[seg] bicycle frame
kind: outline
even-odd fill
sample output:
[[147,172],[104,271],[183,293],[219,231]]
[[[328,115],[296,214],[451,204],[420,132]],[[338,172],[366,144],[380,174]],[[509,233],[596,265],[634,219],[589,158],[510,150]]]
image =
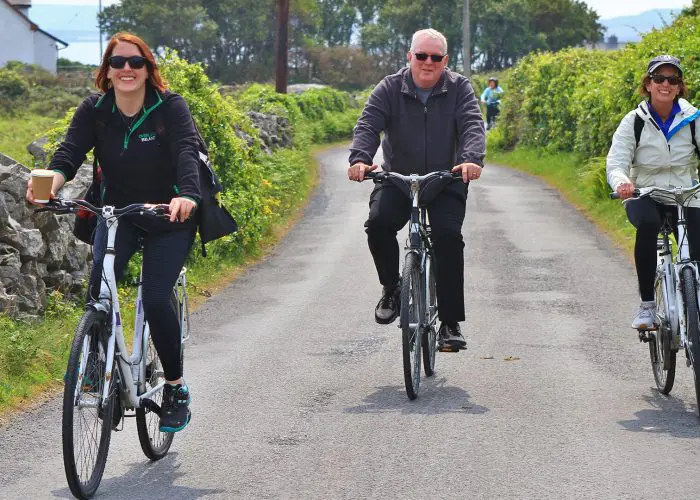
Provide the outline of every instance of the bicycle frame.
[[[102,216],[107,226],[107,244],[103,264],[103,278],[101,282],[99,297],[87,306],[111,316],[111,331],[106,344],[105,374],[101,405],[106,406],[109,401],[109,393],[114,372],[114,359],[118,359],[120,379],[121,396],[127,409],[140,408],[154,394],[162,390],[164,382],[143,393],[146,386],[145,376],[147,358],[143,355],[147,349],[150,333],[144,314],[142,300],[142,287],[140,278],[137,293],[133,348],[133,352],[126,358],[128,351],[125,341],[114,269],[115,251],[114,247],[118,225],[118,218],[114,213],[114,207],[106,206],[102,208]],[[180,309],[180,332],[184,331],[186,319],[186,268],[182,267],[175,288]],[[82,357],[78,377],[79,382],[76,386],[76,398],[88,358]],[[90,340],[87,336],[84,341],[84,352],[88,352],[88,344]],[[183,344],[189,337],[189,331],[182,339]]]
[[[675,188],[669,189],[655,188],[649,188],[639,191],[648,196],[656,192],[673,198],[677,209],[678,221],[677,225],[678,237],[676,256],[673,260],[670,239],[670,229],[666,223],[663,228],[663,235],[659,245],[657,272],[663,275],[663,301],[669,316],[670,328],[675,349],[688,346],[688,340],[686,318],[686,305],[683,296],[681,278],[683,271],[688,268],[692,268],[696,283],[700,283],[700,279],[697,262],[691,260],[690,251],[687,234],[686,202],[692,198],[700,189],[700,185],[692,188]],[[694,306],[700,307],[700,303]]]
[[[431,267],[430,263],[433,258],[432,251],[432,245],[430,239],[429,226],[427,214],[427,208],[418,206],[420,178],[418,175],[414,174],[409,177],[409,184],[411,192],[412,204],[409,226],[409,232],[405,247],[405,252],[413,252],[418,256],[421,267],[421,273],[424,278],[422,282],[423,290],[423,297],[430,297],[430,292],[429,288]],[[421,327],[426,328],[437,322],[437,307],[425,303],[429,309],[423,317],[427,322]]]

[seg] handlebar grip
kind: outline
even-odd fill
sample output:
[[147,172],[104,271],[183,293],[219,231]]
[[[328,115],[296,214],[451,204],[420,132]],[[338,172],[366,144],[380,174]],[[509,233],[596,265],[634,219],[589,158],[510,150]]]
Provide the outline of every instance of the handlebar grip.
[[611,200],[612,199],[620,199],[620,197],[619,193],[615,192],[613,192],[609,194]]

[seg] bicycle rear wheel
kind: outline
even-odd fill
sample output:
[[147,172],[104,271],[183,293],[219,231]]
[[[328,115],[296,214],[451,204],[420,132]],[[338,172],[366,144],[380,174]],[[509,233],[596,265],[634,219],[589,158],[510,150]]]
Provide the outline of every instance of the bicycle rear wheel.
[[696,403],[698,406],[698,412],[700,415],[700,321],[697,298],[697,286],[694,269],[690,267],[686,267],[682,272],[681,279],[682,289],[685,306],[686,322],[688,342],[688,351],[694,376],[696,399]]
[[422,334],[423,363],[425,375],[429,377],[435,374],[435,363],[437,347],[437,333],[435,321],[432,321],[437,313],[437,304],[435,274],[435,268],[432,258],[428,256],[425,270],[427,282],[426,290],[427,295],[425,299],[426,309],[424,314],[425,320],[425,327]]
[[101,481],[105,466],[111,437],[114,397],[109,397],[103,406],[102,394],[105,382],[104,376],[106,359],[105,339],[109,336],[108,322],[104,313],[91,310],[87,310],[76,329],[67,368],[63,400],[62,431],[63,458],[66,476],[71,492],[78,498],[90,498],[96,491]]
[[406,256],[402,275],[400,316],[401,320],[403,353],[403,363],[405,384],[408,397],[412,400],[417,397],[420,381],[421,359],[421,323],[423,319],[424,304],[422,294],[421,275],[419,262],[415,253],[409,252]]
[[[163,458],[169,450],[173,441],[174,433],[160,432],[160,416],[149,409],[141,407],[136,409],[137,430],[141,447],[146,457],[153,461]],[[148,391],[160,384],[164,383],[165,379],[162,364],[151,338],[150,337],[146,354],[146,372],[145,376],[146,386],[145,390]],[[180,314],[180,304],[174,291],[171,297],[172,307],[177,311],[179,320]],[[160,390],[149,398],[161,407],[162,404],[163,392]]]
[[677,351],[672,347],[672,334],[670,326],[670,316],[666,308],[666,303],[664,300],[664,290],[665,282],[663,274],[659,274],[656,278],[655,285],[655,290],[657,317],[659,324],[658,329],[654,332],[649,332],[650,339],[648,343],[651,363],[655,380],[658,390],[664,394],[668,394],[672,389],[675,381],[676,355]]

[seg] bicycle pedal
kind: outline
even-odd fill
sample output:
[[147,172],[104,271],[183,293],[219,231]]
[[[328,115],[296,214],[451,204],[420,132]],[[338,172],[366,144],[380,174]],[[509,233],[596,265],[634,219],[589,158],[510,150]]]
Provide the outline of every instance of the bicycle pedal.
[[443,347],[438,347],[438,351],[440,352],[449,353],[455,353],[461,351],[459,350],[461,349],[450,346],[441,346]]

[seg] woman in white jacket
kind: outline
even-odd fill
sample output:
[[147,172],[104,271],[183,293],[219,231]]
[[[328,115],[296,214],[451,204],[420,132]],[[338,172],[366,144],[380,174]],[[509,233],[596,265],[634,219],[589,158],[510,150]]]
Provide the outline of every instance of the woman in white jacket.
[[[664,187],[690,186],[697,182],[697,159],[695,153],[696,141],[693,137],[691,123],[700,117],[700,112],[683,98],[688,94],[682,78],[683,74],[679,59],[666,55],[654,57],[649,63],[646,74],[642,81],[639,93],[648,98],[623,118],[614,135],[606,164],[607,178],[612,189],[624,199],[628,218],[637,230],[634,252],[641,302],[633,318],[632,327],[638,329],[653,329],[657,323],[654,296],[654,277],[656,265],[656,243],[665,213],[669,213],[676,219],[676,206],[663,204],[649,197],[630,199],[636,187],[660,186]],[[693,201],[688,211],[688,234],[692,258],[697,260],[700,247],[700,202]]]

